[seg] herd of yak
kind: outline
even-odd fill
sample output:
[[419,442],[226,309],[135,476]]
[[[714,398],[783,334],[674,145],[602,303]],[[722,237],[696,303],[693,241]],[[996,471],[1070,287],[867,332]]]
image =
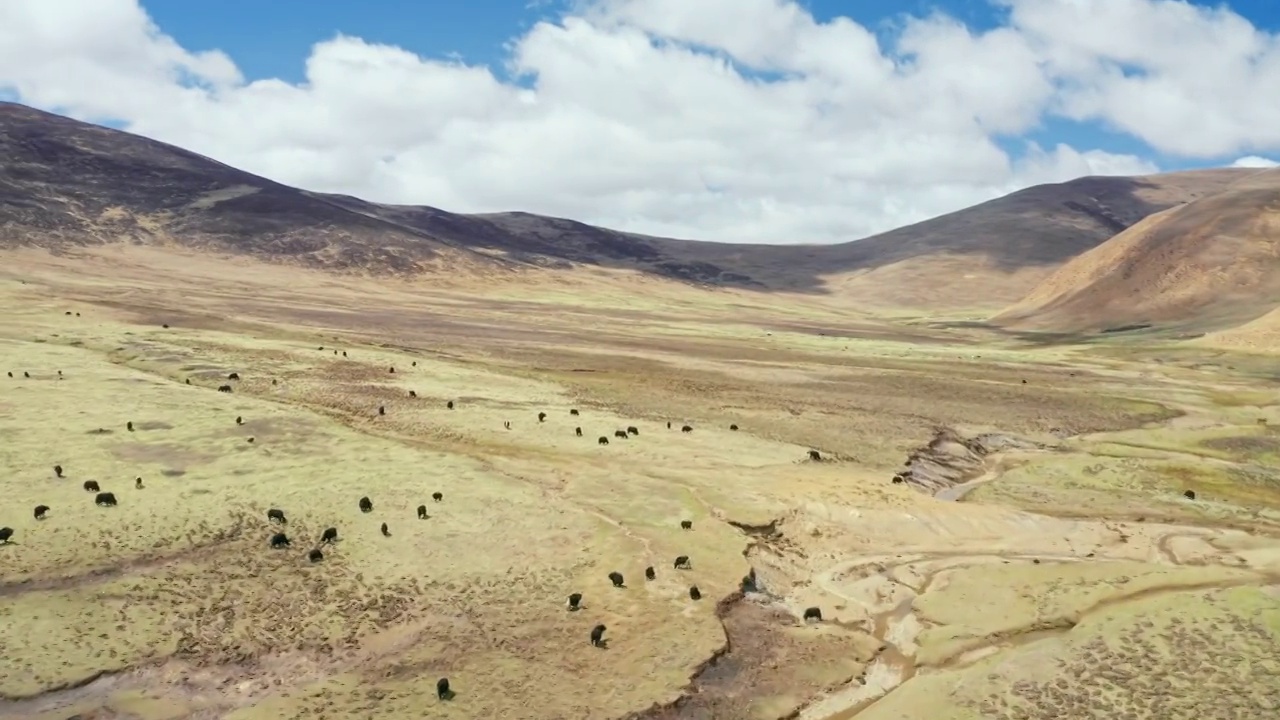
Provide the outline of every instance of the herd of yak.
[[[86,480],[82,487],[86,492],[94,493],[94,504],[103,507],[114,507],[118,502],[114,492],[102,491],[97,480]],[[607,644],[604,634],[608,628],[603,624],[597,624],[590,630],[589,639],[593,646],[604,648]],[[269,546],[274,549],[290,548],[292,542],[285,532],[274,532],[269,541]],[[267,522],[280,527],[289,522],[283,510],[271,508],[266,511]],[[450,699],[455,696],[446,677],[437,681],[437,694],[440,699]],[[338,529],[329,526],[322,532],[319,544],[323,546],[338,541]],[[582,606],[582,593],[574,592],[567,597],[568,611],[578,611]],[[613,571],[607,575],[614,588],[626,588],[625,579],[621,572]],[[689,555],[680,555],[674,559],[673,568],[681,570],[692,569]],[[10,544],[15,532],[12,527],[0,527],[0,545]],[[822,619],[821,610],[815,606],[805,609],[803,617],[805,621]],[[614,437],[625,439],[639,434],[638,428],[630,426],[614,433]],[[325,555],[319,546],[309,550],[308,558],[311,563],[321,562]],[[41,504],[34,508],[35,520],[45,520],[51,507]],[[358,506],[362,513],[373,512],[373,502],[366,496],[359,499]],[[697,601],[703,596],[697,585],[689,585],[688,598]],[[426,505],[419,505],[416,510],[419,520],[429,519]],[[644,572],[646,580],[656,580],[656,569],[650,565]],[[56,478],[64,478],[64,467],[54,464],[53,469]],[[693,527],[692,520],[682,520],[679,526],[689,532]],[[233,390],[231,385],[225,384],[217,388],[219,392],[229,393]],[[810,450],[809,457],[814,461],[820,460],[822,456],[815,450]],[[435,492],[432,496],[433,502],[443,502],[443,493]],[[386,522],[381,524],[381,534],[391,536]],[[607,436],[600,436],[597,444],[606,445],[611,441]],[[143,478],[136,477],[135,488],[144,489]],[[240,380],[239,374],[233,372],[227,376],[227,380]],[[545,422],[547,413],[538,412],[538,422]],[[686,424],[679,429],[686,433],[692,432],[693,428]],[[579,437],[583,436],[582,427],[575,427],[575,434]],[[379,406],[379,415],[386,415],[386,406]],[[135,431],[131,421],[126,424],[127,431]],[[577,409],[570,409],[570,414],[577,417],[580,413]],[[754,571],[743,583],[753,582]],[[243,417],[236,416],[236,424],[243,424]],[[454,409],[454,401],[448,401],[447,408]],[[729,425],[730,430],[737,431],[738,425]],[[29,372],[23,371],[23,378],[30,378]],[[416,398],[416,391],[409,390],[409,395]],[[510,430],[510,422],[504,422],[504,427]],[[391,367],[388,372],[395,373],[395,368]],[[667,422],[668,429],[672,429],[672,423]],[[7,374],[13,379],[13,371]]]

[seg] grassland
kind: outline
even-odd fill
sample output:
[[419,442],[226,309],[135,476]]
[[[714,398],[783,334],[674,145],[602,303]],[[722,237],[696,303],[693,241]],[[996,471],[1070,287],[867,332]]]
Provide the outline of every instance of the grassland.
[[[1280,582],[1280,486],[1267,471],[1280,414],[1273,382],[1257,378],[1249,358],[1180,349],[1154,364],[1156,348],[1035,347],[968,329],[929,329],[897,319],[842,315],[819,300],[722,292],[587,274],[576,284],[474,287],[372,281],[140,249],[72,258],[13,252],[0,267],[0,371],[0,489],[0,524],[16,531],[0,552],[0,716],[51,719],[101,711],[106,717],[345,718],[776,718],[919,717],[1035,718],[1036,692],[987,697],[998,680],[1040,689],[1091,653],[1124,653],[1146,606],[1177,620],[1175,598],[1190,598],[1185,622],[1240,629],[1241,663],[1264,669],[1275,659],[1257,639],[1280,604],[1266,589]],[[1042,449],[988,459],[991,472],[959,502],[942,502],[890,477],[940,426],[1025,437]],[[1147,678],[1185,661],[1156,648],[1151,662],[1126,671]],[[81,485],[91,478],[120,499],[118,507],[97,507]],[[306,560],[327,526],[340,532],[318,564]],[[1069,678],[1061,703],[1085,703],[1092,688]],[[607,650],[587,643],[594,624],[607,624]],[[439,702],[434,683],[447,675],[457,696]],[[958,682],[965,688],[950,715],[937,714]],[[283,529],[293,546],[273,551],[267,540]],[[821,607],[823,623],[799,620],[808,606]],[[583,593],[583,610],[566,611],[568,593]],[[267,522],[268,508],[284,509],[287,526]],[[672,569],[676,555],[690,555],[692,570]],[[625,574],[626,588],[611,587],[612,570]]]

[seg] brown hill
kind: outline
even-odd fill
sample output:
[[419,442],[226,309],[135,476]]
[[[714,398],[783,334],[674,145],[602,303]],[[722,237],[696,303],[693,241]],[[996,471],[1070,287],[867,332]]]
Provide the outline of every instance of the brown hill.
[[1253,171],[1217,193],[1152,216],[1065,264],[1022,300],[995,317],[992,322],[1017,329],[1059,332],[1095,331],[1149,325],[1201,332],[1237,326],[1258,318],[1280,306],[1280,169]]
[[657,238],[605,229],[570,220],[522,213],[456,214],[430,207],[375,204],[352,197],[306,192],[247,173],[174,146],[9,103],[0,103],[0,246],[43,246],[55,251],[69,246],[118,242],[181,246],[346,271],[414,273],[443,272],[511,272],[524,268],[569,268],[580,265],[620,268],[709,285],[830,295],[841,302],[928,310],[1001,307],[1021,297],[1056,267],[1150,214],[1217,191],[1251,171],[1216,170],[1132,178],[1094,177],[1030,188],[973,207],[862,240],[834,245],[747,245]]

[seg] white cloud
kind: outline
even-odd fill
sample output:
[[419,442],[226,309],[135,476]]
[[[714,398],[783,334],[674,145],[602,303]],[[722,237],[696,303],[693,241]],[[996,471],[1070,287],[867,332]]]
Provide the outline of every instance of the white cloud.
[[1179,0],[998,0],[1011,9],[1011,23],[1027,36],[1063,89],[1055,105],[1068,117],[1079,120],[1099,120],[1140,138],[1162,152],[1196,158],[1216,158],[1245,149],[1280,148],[1280,70],[1280,39],[1254,28],[1249,21],[1223,6],[1210,8]]
[[[1166,152],[1201,157],[1280,149],[1280,45],[1236,15],[1164,0],[997,0],[1010,8],[1008,25],[980,34],[943,15],[907,19],[891,48],[848,18],[820,23],[793,1],[772,0],[587,0],[559,21],[538,23],[512,44],[509,69],[530,80],[530,89],[504,81],[487,67],[428,59],[366,39],[342,36],[318,41],[306,61],[306,84],[246,79],[225,53],[184,49],[155,26],[135,0],[8,0],[0,4],[0,94],[14,91],[23,102],[84,118],[120,120],[135,132],[174,143],[281,182],[390,202],[430,204],[456,211],[529,210],[654,234],[740,241],[789,242],[848,240],[965,206],[1032,184],[1091,174],[1137,174],[1156,171],[1146,159],[1060,144],[1013,161],[994,138],[1033,131],[1050,111],[1110,123]],[[1121,67],[1146,68],[1146,78],[1126,78]]]
[[1280,162],[1269,158],[1253,155],[1239,158],[1232,163],[1230,167],[1241,168],[1263,168],[1261,169],[1280,167]]

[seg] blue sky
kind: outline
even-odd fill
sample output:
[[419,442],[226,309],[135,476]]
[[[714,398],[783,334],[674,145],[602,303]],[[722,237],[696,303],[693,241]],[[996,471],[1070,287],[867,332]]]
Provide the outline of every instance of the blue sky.
[[[375,42],[396,45],[427,57],[444,58],[455,54],[468,63],[486,63],[501,76],[505,44],[543,18],[555,17],[565,0],[469,0],[465,2],[386,0],[221,0],[217,2],[193,2],[189,0],[144,0],[144,6],[161,28],[190,50],[218,48],[228,52],[249,79],[275,77],[294,82],[302,81],[310,45],[341,32]],[[891,31],[895,17],[903,13],[922,14],[938,8],[980,30],[1000,24],[999,9],[987,0],[808,0],[804,4],[821,21],[843,14],[885,34]],[[1101,128],[1052,119],[1028,137],[1046,147],[1062,141],[1080,148],[1148,156],[1168,170],[1213,165],[1217,162],[1190,162],[1160,156],[1133,139]],[[1262,29],[1280,30],[1280,0],[1234,0],[1227,5]],[[1020,139],[1003,144],[1016,155],[1023,144]],[[1197,0],[1197,4],[1212,7],[1222,3]]]
[[[144,0],[143,4],[162,29],[190,49],[224,49],[250,78],[275,77],[295,81],[303,79],[303,63],[312,44],[341,32],[371,41],[396,45],[428,57],[442,57],[458,52],[466,62],[501,63],[504,44],[542,18],[554,17],[565,3],[548,0],[469,0],[465,2],[429,0],[361,0],[219,0],[215,2],[193,2],[189,0]],[[924,14],[936,7],[980,30],[999,24],[999,10],[987,0],[808,0],[803,3],[820,21],[843,15],[871,28],[888,28],[894,17],[903,13]],[[1280,0],[1234,0],[1226,4],[1261,28],[1280,31]],[[1223,3],[1196,0],[1196,4],[1212,8]]]
[[[502,61],[504,44],[543,18],[555,18],[566,2],[549,0],[469,0],[465,2],[386,0],[224,0],[200,3],[189,0],[143,0],[143,5],[161,28],[189,49],[224,49],[250,78],[273,77],[296,81],[303,79],[303,63],[312,44],[340,32],[370,41],[396,45],[427,57],[444,57],[456,52],[469,63],[483,62],[496,66]],[[803,3],[819,20],[845,15],[873,28],[904,12],[921,14],[936,6],[977,27],[989,27],[997,21],[991,5],[985,0],[809,0]],[[1252,0],[1258,7],[1272,0]]]

